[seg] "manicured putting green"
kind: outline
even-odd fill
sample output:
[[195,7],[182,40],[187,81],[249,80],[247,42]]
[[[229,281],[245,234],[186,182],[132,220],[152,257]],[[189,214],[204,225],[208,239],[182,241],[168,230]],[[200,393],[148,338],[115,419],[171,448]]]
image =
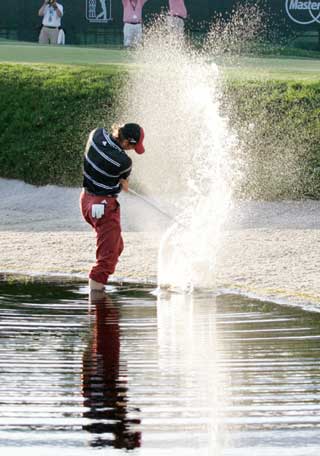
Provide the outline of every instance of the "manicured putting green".
[[[33,43],[9,42],[4,40],[0,42],[0,62],[25,63],[34,63],[80,65],[99,65],[121,64],[130,66],[133,62],[133,58],[129,52],[123,49],[109,48],[96,48],[73,46],[46,46]],[[277,57],[242,57],[225,63],[221,62],[225,70],[226,74],[232,78],[241,79],[267,79],[290,80],[300,80],[314,82],[320,80],[320,58],[286,57]]]

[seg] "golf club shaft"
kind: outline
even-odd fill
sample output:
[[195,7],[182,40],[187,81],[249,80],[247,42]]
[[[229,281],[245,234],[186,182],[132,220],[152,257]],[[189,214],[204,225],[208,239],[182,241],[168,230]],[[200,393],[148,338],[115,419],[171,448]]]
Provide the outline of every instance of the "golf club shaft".
[[157,210],[160,213],[165,216],[172,221],[176,221],[174,218],[160,208],[153,202],[146,197],[140,194],[129,188],[128,190],[131,194],[136,196],[137,197],[142,200],[150,206]]

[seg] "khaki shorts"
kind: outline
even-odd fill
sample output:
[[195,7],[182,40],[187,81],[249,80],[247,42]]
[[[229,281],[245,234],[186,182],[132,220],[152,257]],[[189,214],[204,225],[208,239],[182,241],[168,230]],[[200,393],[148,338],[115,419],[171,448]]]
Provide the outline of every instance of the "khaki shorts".
[[59,32],[59,28],[51,28],[44,26],[42,26],[39,37],[39,43],[42,44],[57,44]]

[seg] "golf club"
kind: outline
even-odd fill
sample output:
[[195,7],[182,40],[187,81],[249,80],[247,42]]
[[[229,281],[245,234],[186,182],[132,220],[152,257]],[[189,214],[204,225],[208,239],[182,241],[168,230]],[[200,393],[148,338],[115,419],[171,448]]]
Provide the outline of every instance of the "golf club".
[[164,211],[159,207],[152,201],[148,198],[138,193],[130,188],[129,187],[128,192],[137,197],[143,201],[163,215],[168,219],[184,227],[186,227],[178,221],[175,218],[166,212]]

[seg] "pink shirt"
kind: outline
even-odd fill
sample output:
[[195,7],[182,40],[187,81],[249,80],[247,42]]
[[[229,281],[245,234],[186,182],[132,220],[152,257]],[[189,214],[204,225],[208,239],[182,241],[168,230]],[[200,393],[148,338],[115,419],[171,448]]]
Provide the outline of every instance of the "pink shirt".
[[184,18],[188,17],[187,16],[187,11],[184,2],[184,0],[169,0],[169,14],[173,16],[178,16]]
[[148,0],[122,0],[123,8],[123,22],[134,23],[138,23],[142,22],[142,9],[144,5]]

